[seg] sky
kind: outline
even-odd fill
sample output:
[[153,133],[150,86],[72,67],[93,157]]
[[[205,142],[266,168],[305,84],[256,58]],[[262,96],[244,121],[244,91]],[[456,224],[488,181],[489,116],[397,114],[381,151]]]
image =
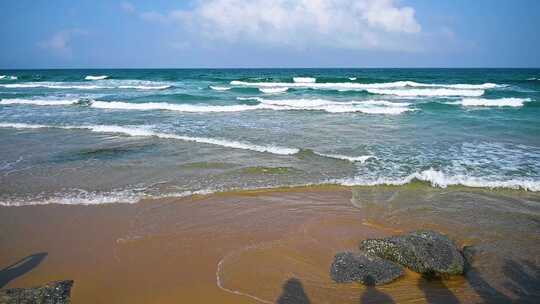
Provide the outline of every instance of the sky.
[[101,0],[1,0],[0,5],[0,69],[33,68],[178,68],[325,67],[540,67],[540,0],[436,0],[182,0],[129,1]]

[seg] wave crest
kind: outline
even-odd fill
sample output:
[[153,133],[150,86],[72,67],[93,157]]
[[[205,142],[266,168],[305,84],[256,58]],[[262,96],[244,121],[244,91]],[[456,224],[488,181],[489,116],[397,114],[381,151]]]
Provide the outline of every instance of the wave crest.
[[105,75],[96,76],[90,75],[88,75],[83,79],[88,80],[101,80],[109,78],[109,76]]

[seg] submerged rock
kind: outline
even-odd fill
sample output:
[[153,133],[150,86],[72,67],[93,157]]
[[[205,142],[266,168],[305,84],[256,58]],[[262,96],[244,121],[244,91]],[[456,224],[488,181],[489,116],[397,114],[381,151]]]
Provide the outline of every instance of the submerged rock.
[[371,239],[365,240],[360,243],[360,250],[364,251],[370,255],[390,260],[405,266],[417,272],[428,275],[456,275],[463,274],[464,270],[464,257],[453,242],[447,237],[434,231],[426,230],[415,231],[405,235],[397,236],[381,239]]
[[69,280],[64,281],[57,281],[48,283],[42,286],[29,288],[17,288],[2,290],[0,292],[0,304],[67,304],[71,303],[70,296],[71,289],[73,285],[73,281]]
[[365,285],[378,285],[388,283],[396,279],[404,274],[404,270],[401,266],[389,261],[373,256],[369,256],[363,253],[340,252],[336,255],[330,269],[330,274],[333,280],[338,283],[357,282],[363,283]]

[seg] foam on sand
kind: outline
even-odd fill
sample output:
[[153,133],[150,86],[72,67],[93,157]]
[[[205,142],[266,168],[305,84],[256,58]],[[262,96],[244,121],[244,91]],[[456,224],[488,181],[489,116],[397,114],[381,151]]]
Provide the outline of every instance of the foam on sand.
[[96,76],[90,75],[88,75],[83,79],[88,80],[101,80],[109,78],[109,76],[105,75]]
[[493,99],[471,98],[466,98],[456,102],[452,102],[449,104],[456,104],[464,106],[483,107],[519,107],[523,106],[525,102],[529,102],[532,100],[528,98],[507,98]]
[[201,137],[192,137],[166,133],[155,132],[149,126],[137,127],[129,126],[107,125],[70,126],[54,125],[24,124],[20,123],[0,123],[0,128],[31,129],[48,128],[71,129],[83,129],[98,133],[113,133],[131,136],[156,137],[166,139],[171,139],[208,144],[237,149],[249,150],[258,152],[262,152],[280,155],[292,155],[298,153],[300,149],[282,147],[271,145],[266,146],[230,140]]
[[296,83],[314,83],[316,82],[316,78],[310,77],[293,77],[293,81]]

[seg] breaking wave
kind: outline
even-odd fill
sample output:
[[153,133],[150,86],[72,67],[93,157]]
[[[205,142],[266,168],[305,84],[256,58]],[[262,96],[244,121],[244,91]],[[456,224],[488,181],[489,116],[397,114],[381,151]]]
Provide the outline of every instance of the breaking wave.
[[392,95],[403,97],[419,97],[423,96],[428,97],[459,96],[477,97],[483,95],[485,91],[484,90],[470,89],[459,89],[436,88],[432,89],[367,89],[368,92],[373,94]]
[[532,101],[528,98],[507,98],[493,99],[471,98],[465,98],[460,101],[454,102],[449,102],[449,104],[456,104],[464,106],[491,107],[519,107],[523,106],[525,102]]
[[293,77],[293,81],[296,83],[314,83],[316,82],[316,78],[310,77]]
[[52,106],[71,105],[79,103],[78,99],[53,100],[45,99],[3,99],[1,100],[0,101],[0,105],[7,105],[18,104],[31,105]]
[[259,91],[266,94],[275,94],[287,92],[286,91],[290,88],[286,87],[280,87],[278,88],[259,88]]
[[351,162],[357,162],[364,163],[368,160],[372,158],[376,158],[372,155],[371,155],[355,156],[357,157],[343,155],[337,154],[326,154],[317,152],[313,152],[313,153],[324,157],[337,159],[344,160]]
[[19,78],[16,76],[0,75],[0,80],[8,79],[11,80],[16,80]]
[[88,75],[83,79],[88,80],[101,80],[109,78],[109,76],[105,75],[98,76]]
[[172,85],[161,85],[157,86],[153,85],[123,85],[115,86],[93,85],[65,84],[42,83],[21,83],[17,84],[4,84],[0,85],[1,86],[7,88],[37,88],[60,89],[75,89],[84,90],[107,89],[127,89],[150,90],[162,90],[167,89],[172,87]]
[[209,86],[210,89],[218,91],[226,91],[231,89],[230,87],[218,86]]
[[223,139],[219,139],[202,137],[192,137],[153,131],[150,127],[132,127],[113,125],[98,125],[78,126],[46,125],[17,123],[0,123],[0,128],[31,129],[48,128],[71,129],[83,129],[98,133],[113,133],[131,136],[156,137],[166,139],[173,139],[190,142],[194,142],[220,146],[224,147],[270,153],[280,155],[292,155],[298,153],[300,149],[282,147],[271,145],[265,146],[242,142]]
[[430,183],[434,187],[445,188],[449,186],[458,185],[477,188],[496,188],[519,189],[530,191],[540,191],[540,182],[529,179],[519,179],[503,180],[491,179],[483,177],[476,177],[464,175],[448,175],[440,171],[435,170],[431,168],[423,171],[414,173],[402,178],[391,178],[383,177],[376,179],[366,179],[359,177],[350,179],[336,180],[331,182],[347,186],[364,186],[387,185],[403,185],[408,184],[416,180],[422,181]]

